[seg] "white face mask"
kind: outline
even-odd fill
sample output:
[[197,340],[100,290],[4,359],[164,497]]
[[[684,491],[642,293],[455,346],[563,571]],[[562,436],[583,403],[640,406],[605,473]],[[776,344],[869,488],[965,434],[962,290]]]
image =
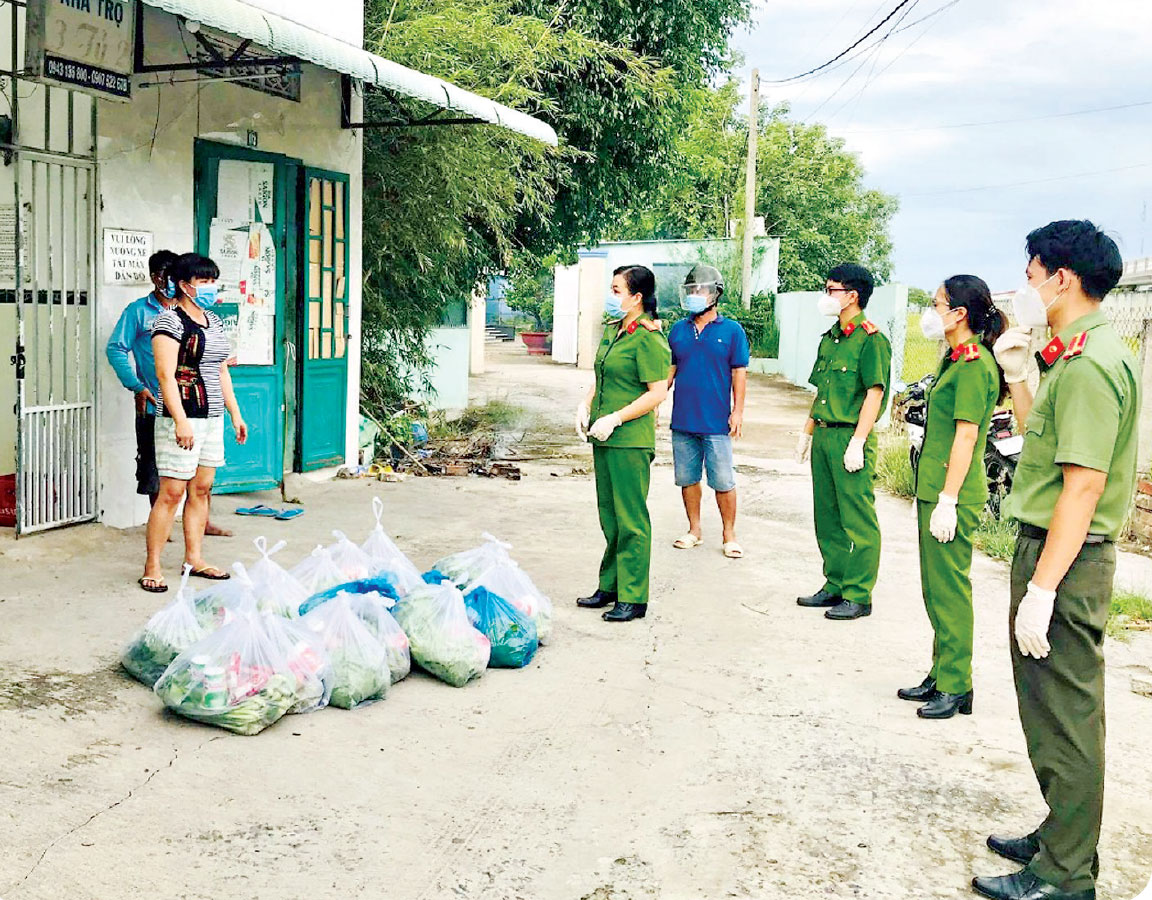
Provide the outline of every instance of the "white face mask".
[[817,305],[818,312],[823,316],[828,317],[838,317],[843,307],[840,300],[836,296],[825,293],[818,298]]
[[[1059,294],[1050,302],[1046,304],[1039,292],[1038,288],[1026,283],[1014,295],[1012,301],[1013,314],[1019,326],[1027,328],[1047,328],[1048,324],[1047,310],[1059,299]],[[1043,282],[1040,287],[1046,285],[1056,277],[1055,273]]]
[[935,342],[944,340],[946,335],[943,319],[939,312],[933,307],[928,307],[923,312],[920,323],[923,335],[927,340]]

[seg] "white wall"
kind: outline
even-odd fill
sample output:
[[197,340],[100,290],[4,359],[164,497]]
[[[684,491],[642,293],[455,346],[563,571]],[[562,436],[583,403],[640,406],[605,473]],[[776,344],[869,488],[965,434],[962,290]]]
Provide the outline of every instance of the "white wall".
[[263,9],[359,47],[363,46],[364,0],[326,0],[322,4],[311,0],[241,0],[245,5]]
[[578,358],[580,269],[580,265],[556,265],[554,272],[553,347],[552,356],[554,361],[567,364],[575,364]]
[[469,399],[469,383],[470,329],[462,327],[441,327],[430,331],[428,345],[435,362],[429,377],[436,394],[423,397],[433,409],[455,412],[467,408]]
[[[153,231],[155,247],[184,252],[194,247],[193,192],[193,143],[197,136],[243,144],[247,129],[258,132],[259,150],[296,157],[305,163],[350,174],[350,234],[359,235],[362,229],[361,139],[357,131],[340,128],[340,80],[337,74],[309,65],[304,65],[300,103],[272,97],[229,82],[167,85],[161,88],[136,89],[132,103],[100,102],[98,147],[101,213],[97,227]],[[135,496],[134,467],[135,452],[131,396],[122,388],[101,353],[122,308],[144,290],[102,286],[102,273],[97,272],[97,360],[100,451],[98,480],[103,521],[120,528],[142,523],[148,515],[147,499]],[[346,458],[353,463],[358,439],[362,253],[358,240],[350,243],[349,314],[349,405]],[[178,41],[174,18],[144,6],[147,45],[165,46]],[[341,0],[319,8],[336,10],[335,22],[348,4]],[[266,6],[279,12],[283,4],[269,0]]]

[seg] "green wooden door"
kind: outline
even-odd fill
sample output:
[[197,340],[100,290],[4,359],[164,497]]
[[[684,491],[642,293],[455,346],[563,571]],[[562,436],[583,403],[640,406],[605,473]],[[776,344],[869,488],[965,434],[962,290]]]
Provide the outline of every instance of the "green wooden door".
[[222,268],[221,285],[227,290],[216,309],[229,331],[238,363],[230,369],[237,401],[250,433],[246,445],[238,445],[229,420],[225,418],[226,464],[216,474],[214,492],[221,493],[261,490],[279,486],[284,473],[285,395],[285,366],[284,329],[287,276],[287,235],[296,236],[287,212],[291,161],[285,157],[197,139],[195,146],[195,184],[194,207],[197,252],[213,257]]
[[348,175],[304,167],[301,186],[301,297],[305,306],[300,316],[301,383],[297,430],[301,471],[306,471],[344,463],[347,429],[348,257]]

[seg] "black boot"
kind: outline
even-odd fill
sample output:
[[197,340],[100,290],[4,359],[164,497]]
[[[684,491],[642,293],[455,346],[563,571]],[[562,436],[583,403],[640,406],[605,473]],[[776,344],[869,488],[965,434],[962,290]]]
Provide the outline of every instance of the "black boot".
[[602,618],[606,621],[611,622],[626,622],[631,620],[644,618],[646,614],[646,604],[638,604],[617,602],[613,609],[603,614]]
[[987,844],[992,851],[1005,858],[1027,866],[1040,851],[1040,844],[1038,832],[1034,832],[1021,838],[1001,837],[994,835],[988,837]]
[[866,605],[844,600],[832,608],[825,611],[825,618],[833,620],[851,620],[871,615],[871,605]]
[[839,605],[842,601],[841,597],[821,589],[811,596],[798,597],[796,602],[800,606],[809,608],[832,607]]
[[973,710],[973,702],[974,692],[970,690],[962,694],[955,694],[943,692],[937,692],[934,697],[917,711],[918,716],[925,719],[946,719],[954,717],[957,712],[963,715],[971,715]]
[[937,692],[935,679],[929,674],[918,687],[899,689],[897,696],[901,699],[909,701],[924,703],[931,700]]
[[595,609],[609,606],[617,602],[617,592],[598,589],[591,596],[578,598],[576,602],[578,607]]
[[1094,888],[1073,892],[1067,892],[1039,878],[1026,868],[1016,873],[995,877],[978,877],[973,879],[972,886],[976,892],[993,900],[1095,900],[1096,892]]

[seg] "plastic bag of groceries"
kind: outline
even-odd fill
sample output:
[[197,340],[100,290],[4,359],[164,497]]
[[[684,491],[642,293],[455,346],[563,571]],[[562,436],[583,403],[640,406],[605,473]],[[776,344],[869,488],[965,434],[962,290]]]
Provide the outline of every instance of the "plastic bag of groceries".
[[289,667],[296,679],[296,702],[288,709],[288,714],[301,714],[321,709],[329,704],[333,685],[333,673],[331,663],[320,637],[304,626],[298,618],[290,620],[279,616],[269,616],[263,620],[271,637],[287,658]]
[[343,572],[335,563],[328,548],[318,545],[306,559],[290,570],[290,574],[300,582],[309,597],[319,592],[351,580]]
[[178,656],[155,684],[154,690],[167,707],[179,715],[245,735],[256,734],[277,721],[298,703],[297,679],[281,646],[268,627],[268,621],[276,618],[270,613],[242,612]]
[[435,562],[430,569],[440,572],[461,588],[473,582],[483,573],[495,564],[515,564],[508,552],[511,548],[510,544],[501,541],[490,534],[483,533],[484,544],[447,556]]
[[419,570],[411,561],[396,545],[383,529],[382,520],[384,506],[383,501],[378,497],[373,497],[372,502],[376,525],[361,547],[372,561],[374,573],[389,575],[398,591],[404,594],[421,586],[422,582]]
[[527,612],[520,609],[506,599],[478,584],[465,593],[465,603],[477,616],[475,627],[488,638],[491,644],[490,667],[521,668],[530,663],[539,646],[535,621]]
[[450,581],[437,585],[426,585],[413,591],[395,605],[393,615],[409,639],[412,659],[429,673],[454,686],[461,687],[482,674],[489,661],[491,645],[488,639],[473,627],[462,593]]
[[207,586],[196,592],[193,597],[193,603],[197,619],[206,630],[212,631],[229,622],[239,612],[257,612],[257,598],[254,586],[244,566],[238,562],[233,565],[233,575],[230,579],[209,582]]
[[300,620],[302,625],[317,635],[328,655],[332,668],[332,682],[331,705],[347,709],[353,709],[385,698],[392,682],[386,648],[370,631],[353,609],[348,594],[341,594],[312,611]]
[[390,575],[380,574],[362,580],[347,582],[314,594],[299,606],[299,615],[304,615],[341,593],[357,594],[376,593],[394,602],[399,598],[399,594]]
[[253,541],[261,557],[248,571],[260,608],[267,609],[289,618],[295,617],[301,604],[307,599],[308,595],[302,584],[284,568],[271,557],[287,546],[287,542],[282,540],[268,550],[266,537],[260,536]]
[[396,600],[374,592],[353,594],[349,601],[353,609],[370,631],[384,646],[387,653],[392,683],[400,681],[410,673],[411,667],[410,643],[405,633],[390,612]]
[[151,688],[175,658],[182,652],[206,636],[207,632],[198,621],[187,585],[192,567],[186,563],[179,589],[173,601],[153,615],[126,645],[121,654],[121,664],[133,677]]
[[344,533],[335,529],[332,533],[338,540],[328,548],[333,562],[344,575],[344,581],[355,581],[369,577],[375,571],[372,559],[358,546],[351,541]]
[[481,586],[507,600],[519,610],[530,616],[535,623],[539,644],[547,644],[552,635],[553,607],[550,599],[538,589],[524,570],[513,561],[492,566],[483,572],[465,588],[466,594],[476,587]]

